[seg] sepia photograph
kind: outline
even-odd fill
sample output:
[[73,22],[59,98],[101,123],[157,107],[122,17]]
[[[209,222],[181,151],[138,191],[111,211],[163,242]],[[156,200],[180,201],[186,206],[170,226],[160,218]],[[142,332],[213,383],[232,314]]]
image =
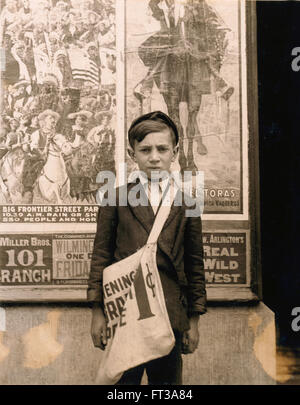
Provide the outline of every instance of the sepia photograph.
[[[282,201],[274,194],[276,149],[282,152],[281,135],[286,122],[293,122],[284,108],[290,106],[286,90],[277,75],[295,92],[297,46],[291,39],[300,3],[288,1],[210,0],[1,0],[0,12],[0,385],[43,386],[65,385],[108,386],[106,399],[131,399],[139,403],[143,398],[143,392],[123,391],[121,385],[180,386],[149,399],[196,399],[198,392],[195,386],[300,385],[300,302],[292,301],[299,284],[299,276],[291,276],[295,265],[287,265],[284,279],[279,270],[288,252],[278,257],[281,248],[277,234],[290,238],[291,220],[286,214],[279,218],[277,208]],[[290,152],[288,166],[280,160],[281,178],[289,190],[293,187],[291,177],[294,155]],[[280,18],[292,23],[277,31],[271,21]],[[278,38],[277,61],[272,68],[272,50]],[[291,297],[283,305],[277,295],[281,285],[286,285],[281,297]],[[294,127],[282,143],[290,150]],[[295,195],[292,191],[287,197],[290,205]]]

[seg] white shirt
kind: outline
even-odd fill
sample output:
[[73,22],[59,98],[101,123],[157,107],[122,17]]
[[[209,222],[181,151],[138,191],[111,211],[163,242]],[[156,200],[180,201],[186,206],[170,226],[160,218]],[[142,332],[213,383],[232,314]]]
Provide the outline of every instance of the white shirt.
[[151,181],[141,173],[139,173],[138,176],[142,185],[143,185],[144,189],[149,201],[154,212],[156,215],[162,196],[164,195],[169,183],[170,183],[170,187],[168,192],[166,193],[163,204],[166,205],[170,204],[170,199],[173,192],[174,194],[174,198],[178,190],[178,186],[172,179],[170,176],[168,176],[161,180],[156,182],[155,181]]

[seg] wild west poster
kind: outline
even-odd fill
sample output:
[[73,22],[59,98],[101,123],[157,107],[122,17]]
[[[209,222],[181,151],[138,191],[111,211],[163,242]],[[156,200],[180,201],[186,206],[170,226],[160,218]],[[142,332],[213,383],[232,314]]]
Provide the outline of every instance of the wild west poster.
[[[247,219],[247,136],[245,70],[245,43],[243,3],[235,0],[181,1],[132,0],[80,1],[28,1],[9,0],[2,3],[0,36],[2,53],[1,98],[1,124],[0,221],[6,223],[69,222],[73,213],[73,222],[88,222],[95,221],[97,183],[97,174],[104,169],[118,174],[122,163],[127,163],[129,172],[133,167],[126,153],[126,130],[135,117],[150,110],[160,110],[169,113],[180,129],[180,154],[174,170],[204,173],[205,215],[216,218]],[[50,116],[44,115],[50,109]]]
[[[72,0],[62,1],[8,0],[2,3],[0,31],[1,63],[0,219],[3,232],[1,242],[1,281],[7,299],[11,293],[6,287],[23,286],[13,297],[28,297],[30,286],[44,289],[39,299],[46,299],[49,287],[60,287],[59,293],[55,297],[66,298],[77,287],[83,300],[98,208],[97,195],[100,186],[98,174],[109,170],[120,183],[135,168],[127,154],[127,129],[134,118],[151,110],[160,110],[169,114],[177,124],[180,136],[179,157],[171,169],[179,173],[204,174],[204,222],[225,220],[226,225],[204,229],[215,247],[205,258],[208,285],[250,286],[250,244],[248,227],[235,227],[235,221],[248,219],[248,150],[245,3],[237,0],[181,0],[171,1],[149,0]],[[242,243],[231,242],[240,231]],[[228,269],[233,261],[236,269]]]

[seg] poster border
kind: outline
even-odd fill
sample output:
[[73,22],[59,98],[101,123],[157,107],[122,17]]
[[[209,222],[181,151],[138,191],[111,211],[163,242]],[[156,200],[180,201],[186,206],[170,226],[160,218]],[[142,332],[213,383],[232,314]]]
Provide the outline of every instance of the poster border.
[[[236,0],[238,9],[239,19],[238,23],[239,47],[239,63],[240,85],[240,93],[239,97],[240,103],[240,161],[241,167],[240,184],[241,186],[240,191],[241,213],[226,212],[216,213],[213,211],[202,214],[202,219],[206,221],[225,220],[249,220],[249,169],[248,164],[249,154],[248,145],[250,136],[249,129],[249,95],[250,83],[248,80],[248,71],[247,67],[248,59],[254,57],[254,51],[251,47],[249,41],[249,36],[247,35],[247,31],[249,16],[247,11],[246,0]],[[251,11],[251,18],[255,18],[255,16]]]
[[[209,301],[242,301],[257,300],[261,298],[260,236],[259,212],[258,137],[257,71],[256,42],[256,1],[241,0],[241,18],[244,18],[245,26],[243,41],[245,53],[245,60],[244,65],[246,76],[244,80],[246,103],[242,102],[241,108],[244,113],[244,127],[247,131],[247,139],[243,139],[243,153],[246,153],[247,159],[242,159],[247,169],[243,168],[243,176],[247,178],[243,183],[243,195],[247,197],[243,199],[244,214],[204,214],[201,219],[210,226],[208,232],[247,232],[247,285],[243,284],[226,286],[212,285],[207,286]],[[86,286],[40,286],[0,286],[1,301],[8,302],[79,302],[86,301],[85,294]],[[65,223],[59,224],[35,223],[26,225],[26,233],[65,233],[71,231],[75,233],[95,233],[96,223],[81,223]],[[122,85],[118,89],[122,101],[118,108],[118,129],[123,136],[119,136],[125,146],[125,95],[124,90],[125,81],[121,81]],[[123,74],[125,79],[126,69],[124,47],[117,49],[117,62],[120,68],[119,75]],[[116,0],[116,7],[120,24],[125,23],[125,0]],[[16,223],[5,224],[0,225],[9,233],[15,233]],[[11,299],[11,293],[13,289],[19,292],[23,290],[25,294]],[[126,36],[119,35],[118,42],[121,46]],[[125,163],[125,147],[116,150],[123,154]],[[212,222],[216,222],[216,229],[211,229]],[[218,227],[218,221],[222,220],[223,226]],[[118,7],[123,7],[123,16]],[[229,228],[225,229],[228,223]]]

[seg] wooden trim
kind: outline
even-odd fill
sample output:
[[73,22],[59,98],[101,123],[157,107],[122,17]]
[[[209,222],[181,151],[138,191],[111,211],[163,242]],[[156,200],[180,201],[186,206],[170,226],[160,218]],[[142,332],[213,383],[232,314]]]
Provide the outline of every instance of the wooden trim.
[[249,141],[248,150],[249,172],[249,217],[250,231],[251,261],[250,265],[251,271],[251,283],[252,291],[262,300],[261,252],[260,223],[260,194],[259,189],[260,185],[259,180],[259,138],[258,115],[258,88],[257,65],[257,37],[256,14],[256,1],[246,1],[246,18],[247,52],[247,75],[248,107]]
[[236,286],[224,287],[214,286],[212,287],[207,287],[207,298],[208,302],[215,302],[213,301],[222,302],[242,302],[259,301],[259,297],[252,291],[250,287],[242,287]]
[[0,287],[0,291],[1,303],[22,302],[26,303],[51,302],[87,302],[86,293],[87,286],[66,287],[50,286],[11,286],[7,287]]
[[[83,302],[87,303],[86,294],[86,286],[78,287],[68,287],[57,288],[41,286],[34,287],[30,286],[20,286],[14,287],[0,287],[1,303],[39,303],[72,302]],[[207,286],[207,295],[208,301],[229,302],[235,302],[258,301],[259,299],[257,295],[251,291],[251,287],[235,286],[226,287],[214,286]]]

